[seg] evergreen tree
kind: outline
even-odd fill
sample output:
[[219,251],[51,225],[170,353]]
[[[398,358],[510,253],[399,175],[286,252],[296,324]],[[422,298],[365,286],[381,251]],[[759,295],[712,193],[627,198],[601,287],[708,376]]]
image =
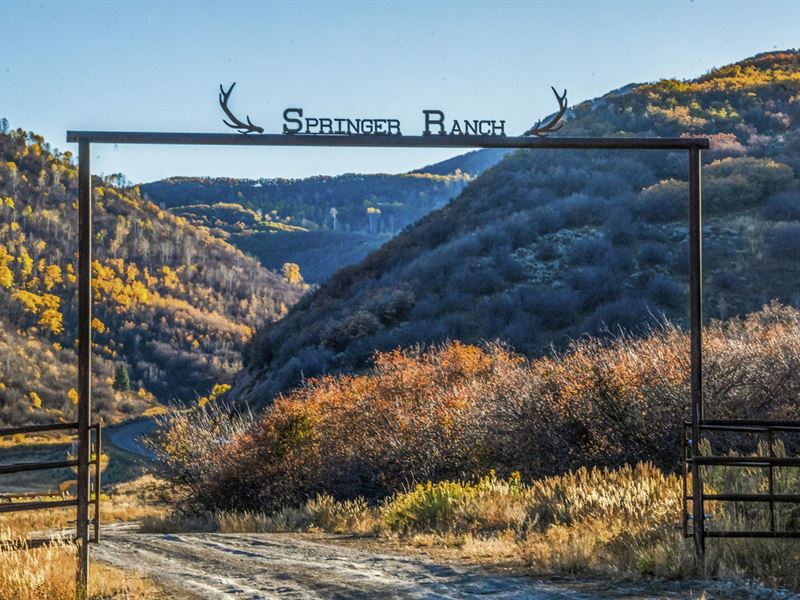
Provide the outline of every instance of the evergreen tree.
[[123,363],[118,363],[116,367],[115,372],[113,387],[116,390],[125,392],[130,391],[130,377],[126,365]]

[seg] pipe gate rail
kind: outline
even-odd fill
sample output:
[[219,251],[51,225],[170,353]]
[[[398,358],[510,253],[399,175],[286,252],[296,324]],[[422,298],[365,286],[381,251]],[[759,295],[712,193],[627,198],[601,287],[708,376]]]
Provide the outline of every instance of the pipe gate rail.
[[[55,494],[44,493],[38,494],[34,493],[8,494],[4,496],[5,501],[0,501],[0,513],[7,513],[67,507],[76,507],[76,534],[62,539],[68,542],[77,543],[79,548],[99,541],[100,527],[101,456],[102,450],[102,427],[100,423],[87,426],[84,438],[90,441],[90,446],[86,461],[81,462],[80,456],[59,461],[25,462],[10,464],[0,464],[0,475],[64,468],[77,468],[79,479],[85,472],[89,493],[84,495],[56,500],[41,500],[14,502],[14,498],[48,497]],[[24,434],[71,430],[77,430],[79,441],[81,437],[81,424],[77,422],[10,428],[0,428],[0,437]],[[52,538],[34,538],[24,540],[22,547],[33,548],[40,547],[51,542]],[[84,522],[80,518],[81,513],[88,515],[90,503],[94,505],[94,520]],[[92,485],[88,481],[91,466],[95,467]],[[93,526],[93,536],[89,538],[89,525]],[[78,564],[78,570],[86,569],[88,565]],[[80,563],[83,553],[79,551],[77,556]],[[94,432],[94,441],[91,443],[90,432]],[[92,503],[91,495],[92,487],[94,492],[94,498]]]
[[[705,433],[749,434],[766,438],[767,455],[702,455],[700,447],[704,437],[695,437],[692,433],[694,427],[691,422],[685,422],[683,428],[683,535],[687,538],[697,536],[698,531],[702,531],[702,542],[706,538],[787,538],[800,539],[800,529],[779,529],[776,516],[776,504],[800,504],[800,493],[775,493],[775,473],[778,468],[800,468],[800,456],[776,456],[776,435],[783,433],[800,434],[800,421],[727,419],[723,420],[702,420],[697,428],[701,436]],[[742,493],[722,491],[708,493],[701,487],[699,496],[688,492],[688,474],[709,467],[740,468],[758,468],[766,470],[767,493]],[[705,523],[714,520],[706,511],[706,502],[730,502],[768,504],[768,530],[730,530],[714,528],[707,529]],[[703,525],[696,527],[698,513],[702,515]]]

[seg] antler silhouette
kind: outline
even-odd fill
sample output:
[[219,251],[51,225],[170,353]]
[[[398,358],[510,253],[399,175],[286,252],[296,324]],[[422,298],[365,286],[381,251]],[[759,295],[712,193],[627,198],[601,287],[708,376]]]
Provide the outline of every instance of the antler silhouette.
[[223,119],[223,123],[232,128],[238,130],[241,134],[256,133],[263,133],[264,129],[253,124],[250,119],[249,115],[246,116],[247,121],[246,123],[238,119],[227,106],[229,98],[236,84],[235,81],[226,92],[220,83],[220,89],[219,102],[221,107],[231,122]]
[[562,95],[559,95],[555,88],[551,86],[551,88],[556,97],[559,107],[558,113],[546,123],[543,126],[541,120],[537,121],[534,126],[522,134],[524,136],[531,136],[544,137],[553,132],[557,131],[563,127],[563,123],[560,122],[567,109],[567,90],[565,89]]

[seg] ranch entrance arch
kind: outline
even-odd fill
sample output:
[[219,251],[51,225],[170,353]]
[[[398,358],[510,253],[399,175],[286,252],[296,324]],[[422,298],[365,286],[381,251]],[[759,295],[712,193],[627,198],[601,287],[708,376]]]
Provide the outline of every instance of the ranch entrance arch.
[[[343,135],[335,134],[263,134],[261,128],[235,120],[249,135],[230,133],[191,133],[92,131],[67,131],[67,141],[79,144],[79,244],[78,277],[79,302],[78,363],[78,439],[77,538],[79,558],[79,587],[86,588],[88,581],[90,446],[92,391],[91,383],[92,257],[92,213],[91,144],[302,147],[359,148],[428,148],[473,149],[478,148],[548,150],[643,150],[686,151],[688,155],[689,205],[689,290],[691,389],[691,440],[699,440],[704,427],[709,425],[703,418],[704,407],[702,383],[702,244],[701,151],[710,147],[708,138],[665,138],[534,137],[494,135],[442,135],[432,134],[417,136],[374,134]],[[684,502],[692,501],[691,515],[684,513],[684,530],[693,537],[698,553],[702,554],[707,534],[704,525],[703,491],[697,444],[691,444],[688,459],[692,477],[692,491],[686,493]],[[688,533],[687,521],[692,521],[691,534]]]
[[[91,386],[92,252],[92,193],[90,156],[92,144],[117,144],[361,148],[437,148],[460,149],[491,148],[541,150],[639,150],[686,151],[688,156],[688,182],[690,382],[691,421],[685,424],[684,499],[683,529],[686,536],[693,538],[698,555],[703,556],[706,537],[800,537],[800,532],[776,532],[773,517],[771,531],[706,531],[704,503],[709,500],[767,502],[773,515],[774,502],[800,502],[800,496],[774,495],[771,484],[768,494],[753,495],[735,494],[704,494],[701,467],[713,465],[765,467],[769,469],[771,483],[773,466],[800,466],[800,458],[752,457],[737,460],[730,457],[700,456],[699,443],[705,431],[767,432],[771,438],[774,431],[800,431],[799,422],[704,420],[703,375],[702,231],[701,152],[710,147],[708,138],[646,138],[546,137],[562,113],[545,128],[525,132],[535,136],[473,135],[444,135],[430,134],[418,136],[371,134],[342,135],[338,133],[300,134],[264,134],[262,128],[237,120],[225,106],[233,86],[226,92],[221,88],[221,105],[233,123],[225,123],[240,130],[240,134],[97,131],[67,131],[67,141],[79,144],[79,260],[78,277],[79,299],[78,372],[78,453],[77,536],[79,559],[78,585],[85,590],[88,582],[89,502],[90,493],[91,423],[92,390]],[[689,471],[692,476],[691,491],[687,485]],[[566,100],[557,94],[560,106]]]

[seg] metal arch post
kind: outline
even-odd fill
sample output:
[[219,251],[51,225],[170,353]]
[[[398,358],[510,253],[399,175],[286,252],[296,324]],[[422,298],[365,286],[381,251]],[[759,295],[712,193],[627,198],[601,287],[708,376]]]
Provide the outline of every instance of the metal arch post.
[[92,255],[92,200],[90,142],[81,140],[79,144],[79,179],[78,202],[79,219],[78,296],[79,309],[78,330],[78,406],[77,525],[76,538],[78,545],[76,596],[80,599],[88,597],[89,551],[90,450],[90,434],[92,397],[91,380],[91,355],[92,275],[91,271]]
[[697,147],[693,147],[688,150],[689,158],[689,239],[690,271],[689,286],[690,304],[690,337],[692,428],[691,452],[692,464],[692,490],[693,522],[692,531],[697,555],[702,558],[705,551],[705,515],[703,497],[703,484],[701,476],[701,466],[694,459],[698,458],[701,433],[701,423],[703,418],[702,357],[702,211],[701,184],[701,150]]

